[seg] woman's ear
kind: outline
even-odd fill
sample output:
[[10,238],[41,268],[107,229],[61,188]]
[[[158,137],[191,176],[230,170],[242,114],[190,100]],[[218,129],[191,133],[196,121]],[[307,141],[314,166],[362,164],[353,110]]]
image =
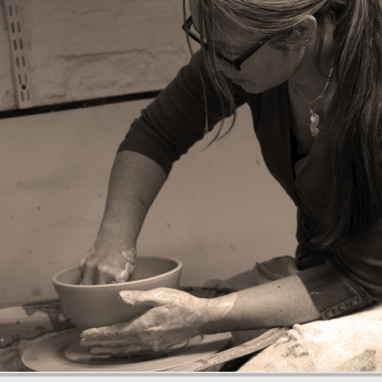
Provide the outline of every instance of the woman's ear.
[[292,38],[295,45],[299,45],[302,47],[306,47],[312,44],[316,39],[317,25],[317,21],[315,17],[311,15],[307,15],[304,19],[295,29],[292,34]]

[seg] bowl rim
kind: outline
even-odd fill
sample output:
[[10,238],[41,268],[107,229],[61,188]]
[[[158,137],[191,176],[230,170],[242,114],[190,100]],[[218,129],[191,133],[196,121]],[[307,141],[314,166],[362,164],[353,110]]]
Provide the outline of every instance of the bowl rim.
[[150,259],[172,261],[176,263],[176,267],[170,271],[163,273],[159,275],[143,279],[144,280],[129,281],[121,283],[116,283],[96,285],[92,284],[93,285],[77,285],[64,283],[57,280],[57,279],[61,274],[74,269],[79,267],[72,267],[66,268],[56,273],[52,277],[52,284],[59,285],[68,288],[112,288],[118,286],[122,286],[128,284],[129,286],[133,286],[148,280],[151,280],[160,276],[169,275],[177,272],[181,269],[183,265],[181,261],[177,259],[173,258],[169,258],[148,256],[141,256],[138,258],[148,260]]

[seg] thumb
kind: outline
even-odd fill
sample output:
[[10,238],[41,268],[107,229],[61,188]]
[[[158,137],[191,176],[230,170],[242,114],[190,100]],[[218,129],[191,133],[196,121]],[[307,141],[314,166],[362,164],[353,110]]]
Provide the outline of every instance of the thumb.
[[162,306],[173,300],[171,289],[167,288],[158,288],[153,290],[143,291],[132,291],[128,290],[119,292],[120,297],[125,303],[136,306],[149,305],[147,306],[157,307]]

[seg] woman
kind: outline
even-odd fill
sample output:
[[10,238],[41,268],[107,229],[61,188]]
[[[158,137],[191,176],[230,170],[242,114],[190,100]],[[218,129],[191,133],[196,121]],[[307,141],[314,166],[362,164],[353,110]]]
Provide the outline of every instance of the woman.
[[305,323],[321,318],[325,320],[349,314],[382,300],[382,228],[380,224],[382,179],[380,152],[381,133],[382,9],[379,0],[190,0],[191,17],[184,26],[189,38],[201,41],[201,49],[133,125],[119,149],[112,172],[105,214],[96,241],[80,264],[83,284],[100,284],[127,280],[134,268],[137,238],[147,212],[166,179],[174,162],[216,125],[217,135],[221,130],[221,119],[235,114],[238,107],[247,102],[253,114],[254,126],[267,167],[298,207],[298,219],[296,260],[281,258],[269,262],[281,272],[266,282],[253,279],[262,266],[229,281],[229,286],[241,279],[241,290],[210,300],[197,298],[177,290],[161,289],[145,292],[122,292],[121,297],[129,304],[147,304],[155,307],[132,322],[84,332],[82,343],[94,352],[131,353],[142,350],[162,349],[200,334],[259,329]]

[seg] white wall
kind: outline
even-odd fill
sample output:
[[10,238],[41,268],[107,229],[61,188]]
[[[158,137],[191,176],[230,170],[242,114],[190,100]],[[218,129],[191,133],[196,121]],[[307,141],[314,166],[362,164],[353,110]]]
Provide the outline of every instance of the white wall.
[[[181,28],[183,21],[182,0],[18,0],[21,8],[22,27],[25,34],[25,45],[30,66],[31,88],[35,105],[42,105],[161,89],[170,81],[181,66],[189,61],[189,53],[184,34]],[[11,73],[8,37],[4,21],[3,8],[0,6],[0,110],[12,109],[16,108]]]
[[[1,256],[0,279],[0,306],[57,298],[50,281],[52,275],[63,268],[75,266],[93,242],[102,217],[110,169],[118,146],[132,120],[149,101],[138,101],[91,108],[1,120],[0,161],[3,165],[0,180],[0,252]],[[207,141],[199,143],[176,164],[168,180],[149,213],[138,243],[139,255],[176,257],[185,265],[181,285],[200,285],[209,278],[225,278],[251,267],[258,261],[285,254],[293,255],[295,246],[295,208],[285,193],[266,170],[253,130],[249,110],[244,106],[240,111],[237,125],[231,135],[202,152]]]

